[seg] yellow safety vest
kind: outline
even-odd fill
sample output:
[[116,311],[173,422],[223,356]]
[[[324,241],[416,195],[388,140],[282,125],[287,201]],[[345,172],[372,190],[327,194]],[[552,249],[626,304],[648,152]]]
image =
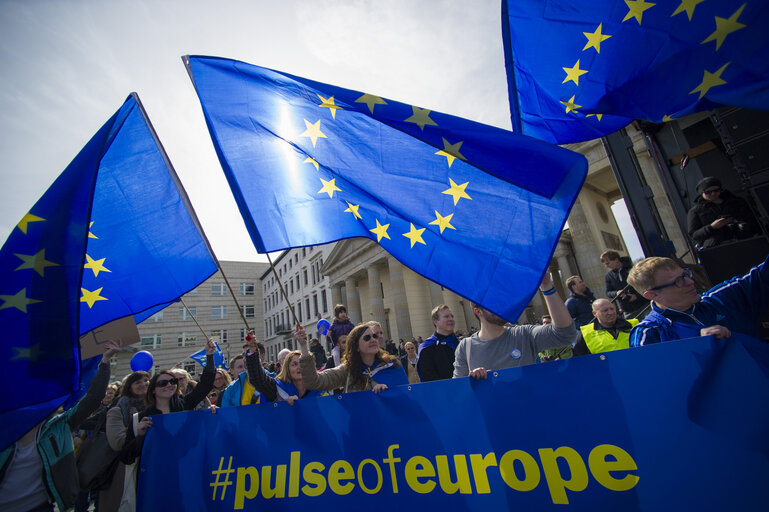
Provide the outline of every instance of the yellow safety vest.
[[[616,340],[607,330],[595,330],[594,321],[580,327],[583,337],[587,346],[592,354],[622,349],[629,348],[629,339],[630,333],[626,332],[620,331]],[[628,321],[633,327],[640,322],[636,319],[629,319]]]

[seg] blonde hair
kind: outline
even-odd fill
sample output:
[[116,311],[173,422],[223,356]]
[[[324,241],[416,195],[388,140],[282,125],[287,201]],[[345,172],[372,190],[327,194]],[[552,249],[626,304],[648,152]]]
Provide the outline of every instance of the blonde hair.
[[286,383],[294,383],[290,373],[289,366],[293,358],[301,356],[301,351],[296,350],[294,351],[290,351],[286,356],[284,360],[280,371],[276,377],[276,379]]
[[656,285],[654,274],[661,269],[680,269],[679,265],[672,259],[663,257],[650,257],[636,263],[629,272],[627,280],[629,284],[639,292],[643,293]]

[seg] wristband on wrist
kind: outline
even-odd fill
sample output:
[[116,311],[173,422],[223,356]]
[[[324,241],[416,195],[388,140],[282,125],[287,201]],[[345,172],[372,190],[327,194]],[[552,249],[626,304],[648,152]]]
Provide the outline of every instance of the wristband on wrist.
[[547,296],[552,295],[556,293],[556,288],[554,287],[550,289],[545,291],[540,292],[545,296]]

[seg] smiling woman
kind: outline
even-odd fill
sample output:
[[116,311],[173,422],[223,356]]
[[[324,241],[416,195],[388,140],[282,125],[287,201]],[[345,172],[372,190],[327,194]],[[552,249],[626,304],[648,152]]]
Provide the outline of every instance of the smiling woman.
[[392,386],[408,384],[408,378],[398,359],[381,348],[379,343],[384,339],[381,325],[376,322],[360,323],[349,333],[345,350],[340,366],[320,372],[315,369],[314,358],[308,349],[304,330],[300,326],[294,334],[294,339],[299,342],[301,349],[300,365],[304,384],[308,389],[323,390],[331,390],[342,388],[344,393],[357,391],[370,390],[378,393]]

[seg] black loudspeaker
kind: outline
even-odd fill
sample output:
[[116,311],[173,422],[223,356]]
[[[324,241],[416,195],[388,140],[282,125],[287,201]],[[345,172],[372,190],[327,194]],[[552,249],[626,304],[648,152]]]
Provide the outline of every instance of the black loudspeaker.
[[[769,253],[769,243],[765,237],[756,237],[748,239],[730,242],[714,247],[701,250],[698,254],[702,265],[705,269],[713,285],[717,284],[737,276],[744,275],[754,266],[764,261]],[[764,340],[769,341],[769,311],[765,311],[759,322],[758,326]]]

